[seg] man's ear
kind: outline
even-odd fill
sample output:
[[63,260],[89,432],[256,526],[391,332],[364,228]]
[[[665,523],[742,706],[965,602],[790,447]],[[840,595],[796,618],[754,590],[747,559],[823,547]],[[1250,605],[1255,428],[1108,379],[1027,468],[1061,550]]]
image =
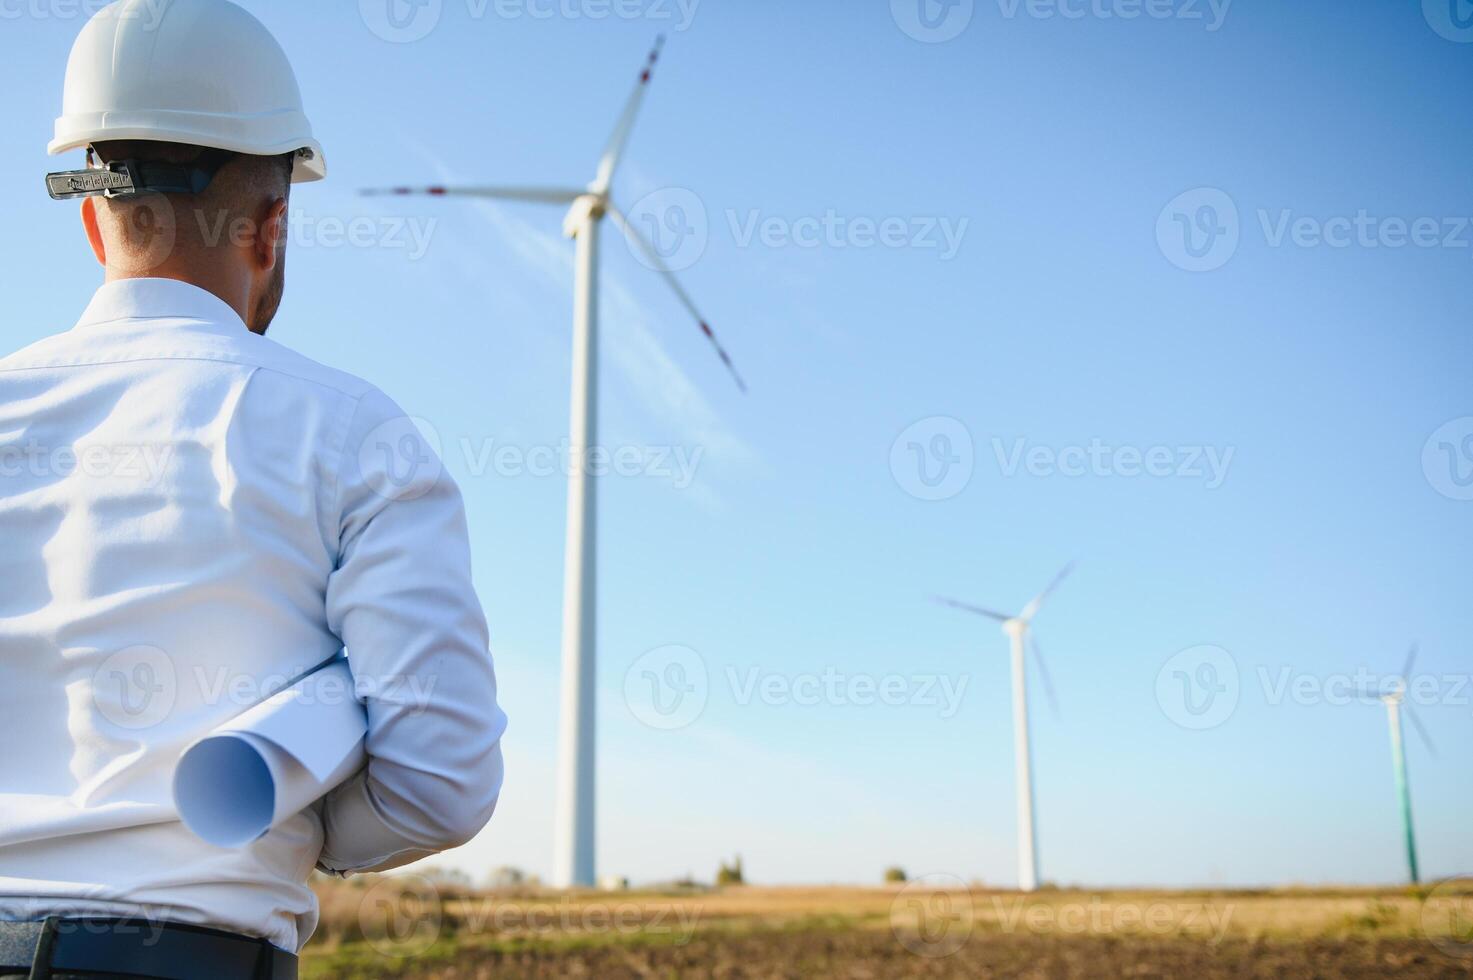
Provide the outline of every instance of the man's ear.
[[265,210],[260,225],[260,233],[256,235],[252,244],[253,257],[259,269],[264,272],[273,271],[286,246],[288,229],[287,214],[288,206],[285,198],[276,198]]
[[106,268],[107,262],[106,250],[99,223],[95,198],[88,197],[83,200],[81,206],[81,217],[91,247],[98,262]]

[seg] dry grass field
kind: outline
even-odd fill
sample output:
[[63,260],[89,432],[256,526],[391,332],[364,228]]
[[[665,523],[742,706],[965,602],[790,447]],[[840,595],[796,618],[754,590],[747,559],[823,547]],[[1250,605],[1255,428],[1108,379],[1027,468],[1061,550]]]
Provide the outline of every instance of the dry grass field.
[[424,879],[409,876],[322,883],[323,922],[304,956],[304,980],[387,978],[450,980],[514,977],[662,978],[804,978],[1139,977],[1473,977],[1473,885],[1466,882],[1425,890],[1314,890],[1162,892],[1046,890],[1032,895],[924,881],[886,888],[731,888],[713,891],[581,893],[474,893],[436,887]]

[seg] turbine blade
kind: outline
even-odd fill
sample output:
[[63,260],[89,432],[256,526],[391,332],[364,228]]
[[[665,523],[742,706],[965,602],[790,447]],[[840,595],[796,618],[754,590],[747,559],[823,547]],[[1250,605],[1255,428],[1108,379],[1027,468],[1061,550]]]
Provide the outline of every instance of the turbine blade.
[[595,180],[589,189],[599,196],[607,195],[635,124],[647,88],[664,43],[664,35],[659,35],[636,85],[628,100],[602,155]]
[[1418,645],[1415,641],[1411,646],[1409,653],[1400,675],[1404,683],[1410,677],[1411,671],[1418,654]]
[[630,241],[636,245],[652,267],[659,271],[684,307],[696,321],[743,394],[747,393],[747,387],[728,354],[716,337],[713,331],[673,272],[663,260],[654,247],[639,231],[632,226],[624,214],[610,202],[605,206],[608,213]]
[[586,190],[567,188],[535,187],[457,187],[432,186],[420,188],[404,187],[363,189],[361,196],[451,196],[496,199],[566,205],[587,194]]
[[1051,712],[1056,720],[1060,718],[1060,711],[1050,672],[1040,646],[1031,629],[1028,634],[1034,656],[1038,664],[1046,695],[1050,704]]
[[935,596],[933,600],[948,607],[984,616],[1000,622],[1006,622],[1013,617],[988,609],[940,596]]
[[1411,721],[1412,725],[1416,730],[1433,759],[1438,759],[1438,753],[1434,743],[1419,717],[1412,709],[1410,705],[1403,702],[1403,713],[1407,719]]
[[1024,608],[1018,617],[1025,621],[1030,621],[1037,613],[1046,599],[1073,570],[1075,566],[1075,562],[1071,562],[1059,572],[1051,583]]

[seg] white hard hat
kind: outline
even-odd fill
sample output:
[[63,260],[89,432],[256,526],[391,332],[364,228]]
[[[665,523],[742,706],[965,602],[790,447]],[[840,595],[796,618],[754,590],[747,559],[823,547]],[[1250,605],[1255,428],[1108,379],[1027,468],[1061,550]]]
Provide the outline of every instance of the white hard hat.
[[296,153],[292,182],[316,181],[327,174],[321,146],[313,136],[292,67],[278,42],[255,17],[229,0],[120,0],[100,10],[84,27],[72,49],[66,73],[63,111],[48,149],[52,155],[110,140],[135,140],[180,143],[261,156]]

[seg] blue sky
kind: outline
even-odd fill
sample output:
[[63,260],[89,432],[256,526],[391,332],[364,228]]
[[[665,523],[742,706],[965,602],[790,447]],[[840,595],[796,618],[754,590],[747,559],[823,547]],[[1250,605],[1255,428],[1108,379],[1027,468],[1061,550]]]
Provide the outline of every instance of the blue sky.
[[[653,215],[682,274],[752,387],[741,397],[661,281],[604,228],[604,443],[637,454],[641,473],[602,481],[599,869],[643,880],[713,872],[718,858],[739,851],[757,882],[874,882],[888,864],[1005,884],[1015,880],[1013,758],[1006,640],[993,625],[930,604],[934,592],[1015,610],[1071,558],[1080,564],[1037,621],[1063,709],[1054,719],[1032,675],[1040,850],[1046,879],[1083,885],[1396,881],[1404,874],[1384,709],[1332,702],[1341,679],[1395,673],[1414,638],[1437,759],[1412,735],[1408,754],[1425,876],[1473,870],[1470,669],[1473,431],[1473,192],[1465,173],[1473,139],[1473,39],[1445,4],[1070,1],[964,3],[928,32],[910,2],[440,0],[395,35],[380,0],[325,5],[249,0],[292,55],[332,172],[327,182],[298,189],[287,299],[272,336],[310,355],[372,379],[433,428],[467,497],[477,572],[511,723],[503,807],[486,833],[451,858],[477,874],[501,863],[550,872],[565,483],[520,469],[566,438],[572,254],[555,208],[357,197],[359,187],[448,182],[584,184],[654,35],[671,35],[614,195],[639,223]],[[0,3],[0,84],[11,94],[0,162],[12,232],[0,240],[7,281],[0,345],[10,350],[73,323],[99,278],[70,207],[47,200],[40,182],[67,49],[81,23],[74,3]],[[666,719],[644,684],[672,656],[703,695]],[[1177,672],[1228,687],[1206,715]]]

